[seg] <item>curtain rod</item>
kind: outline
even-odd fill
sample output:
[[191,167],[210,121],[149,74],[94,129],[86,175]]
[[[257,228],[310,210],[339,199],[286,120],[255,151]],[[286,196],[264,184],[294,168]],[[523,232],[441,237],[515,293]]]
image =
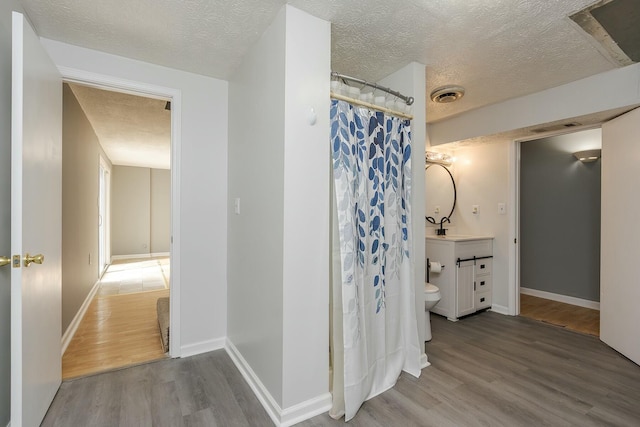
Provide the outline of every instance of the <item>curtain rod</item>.
[[398,92],[386,87],[379,85],[375,83],[371,83],[364,80],[352,77],[333,71],[331,73],[331,77],[339,79],[348,80],[357,83],[365,85],[373,88],[379,90],[386,92],[399,98],[406,102],[407,105],[412,105],[414,101],[414,98],[410,96],[405,96]]

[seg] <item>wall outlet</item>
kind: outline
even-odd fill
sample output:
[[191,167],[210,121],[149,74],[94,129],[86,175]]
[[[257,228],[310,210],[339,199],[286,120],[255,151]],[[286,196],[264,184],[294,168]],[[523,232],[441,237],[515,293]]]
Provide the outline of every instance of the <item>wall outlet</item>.
[[506,204],[504,203],[498,203],[498,213],[501,215],[505,215],[506,213]]
[[476,215],[479,214],[479,205],[472,205],[472,214]]
[[435,206],[434,212],[435,214],[439,214],[440,212],[440,206]]

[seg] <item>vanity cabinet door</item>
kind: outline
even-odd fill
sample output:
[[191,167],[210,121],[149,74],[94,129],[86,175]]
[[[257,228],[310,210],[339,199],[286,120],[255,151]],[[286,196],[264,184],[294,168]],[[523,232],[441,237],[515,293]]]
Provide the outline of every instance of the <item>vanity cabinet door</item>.
[[467,261],[465,262],[461,262],[457,269],[457,282],[456,291],[457,295],[456,302],[456,317],[460,317],[474,312],[475,310],[474,267],[473,261]]

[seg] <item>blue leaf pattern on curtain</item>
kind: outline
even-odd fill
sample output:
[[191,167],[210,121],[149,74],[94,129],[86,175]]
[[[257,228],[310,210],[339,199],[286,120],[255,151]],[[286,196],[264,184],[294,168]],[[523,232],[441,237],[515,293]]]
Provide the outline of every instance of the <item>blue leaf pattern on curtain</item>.
[[366,277],[374,291],[376,315],[385,309],[385,289],[388,279],[399,276],[401,262],[410,256],[411,241],[410,226],[411,208],[410,204],[411,184],[411,150],[410,121],[354,106],[339,100],[332,100],[330,111],[333,173],[336,195],[342,263],[343,303],[345,312],[353,313],[353,319],[344,319],[345,348],[358,341],[361,333],[361,323],[357,309],[363,296],[358,294],[358,287],[353,285],[356,277]]

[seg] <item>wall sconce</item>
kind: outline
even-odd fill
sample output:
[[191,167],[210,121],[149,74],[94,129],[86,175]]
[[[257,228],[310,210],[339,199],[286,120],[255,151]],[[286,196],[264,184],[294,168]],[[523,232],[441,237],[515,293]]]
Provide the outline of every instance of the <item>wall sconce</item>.
[[453,159],[451,155],[436,152],[426,151],[425,155],[426,155],[425,159],[427,163],[433,163],[442,165],[449,166],[453,163]]
[[600,158],[601,156],[601,149],[594,149],[592,150],[586,150],[573,153],[573,154],[576,158],[577,159],[584,163],[593,162]]

